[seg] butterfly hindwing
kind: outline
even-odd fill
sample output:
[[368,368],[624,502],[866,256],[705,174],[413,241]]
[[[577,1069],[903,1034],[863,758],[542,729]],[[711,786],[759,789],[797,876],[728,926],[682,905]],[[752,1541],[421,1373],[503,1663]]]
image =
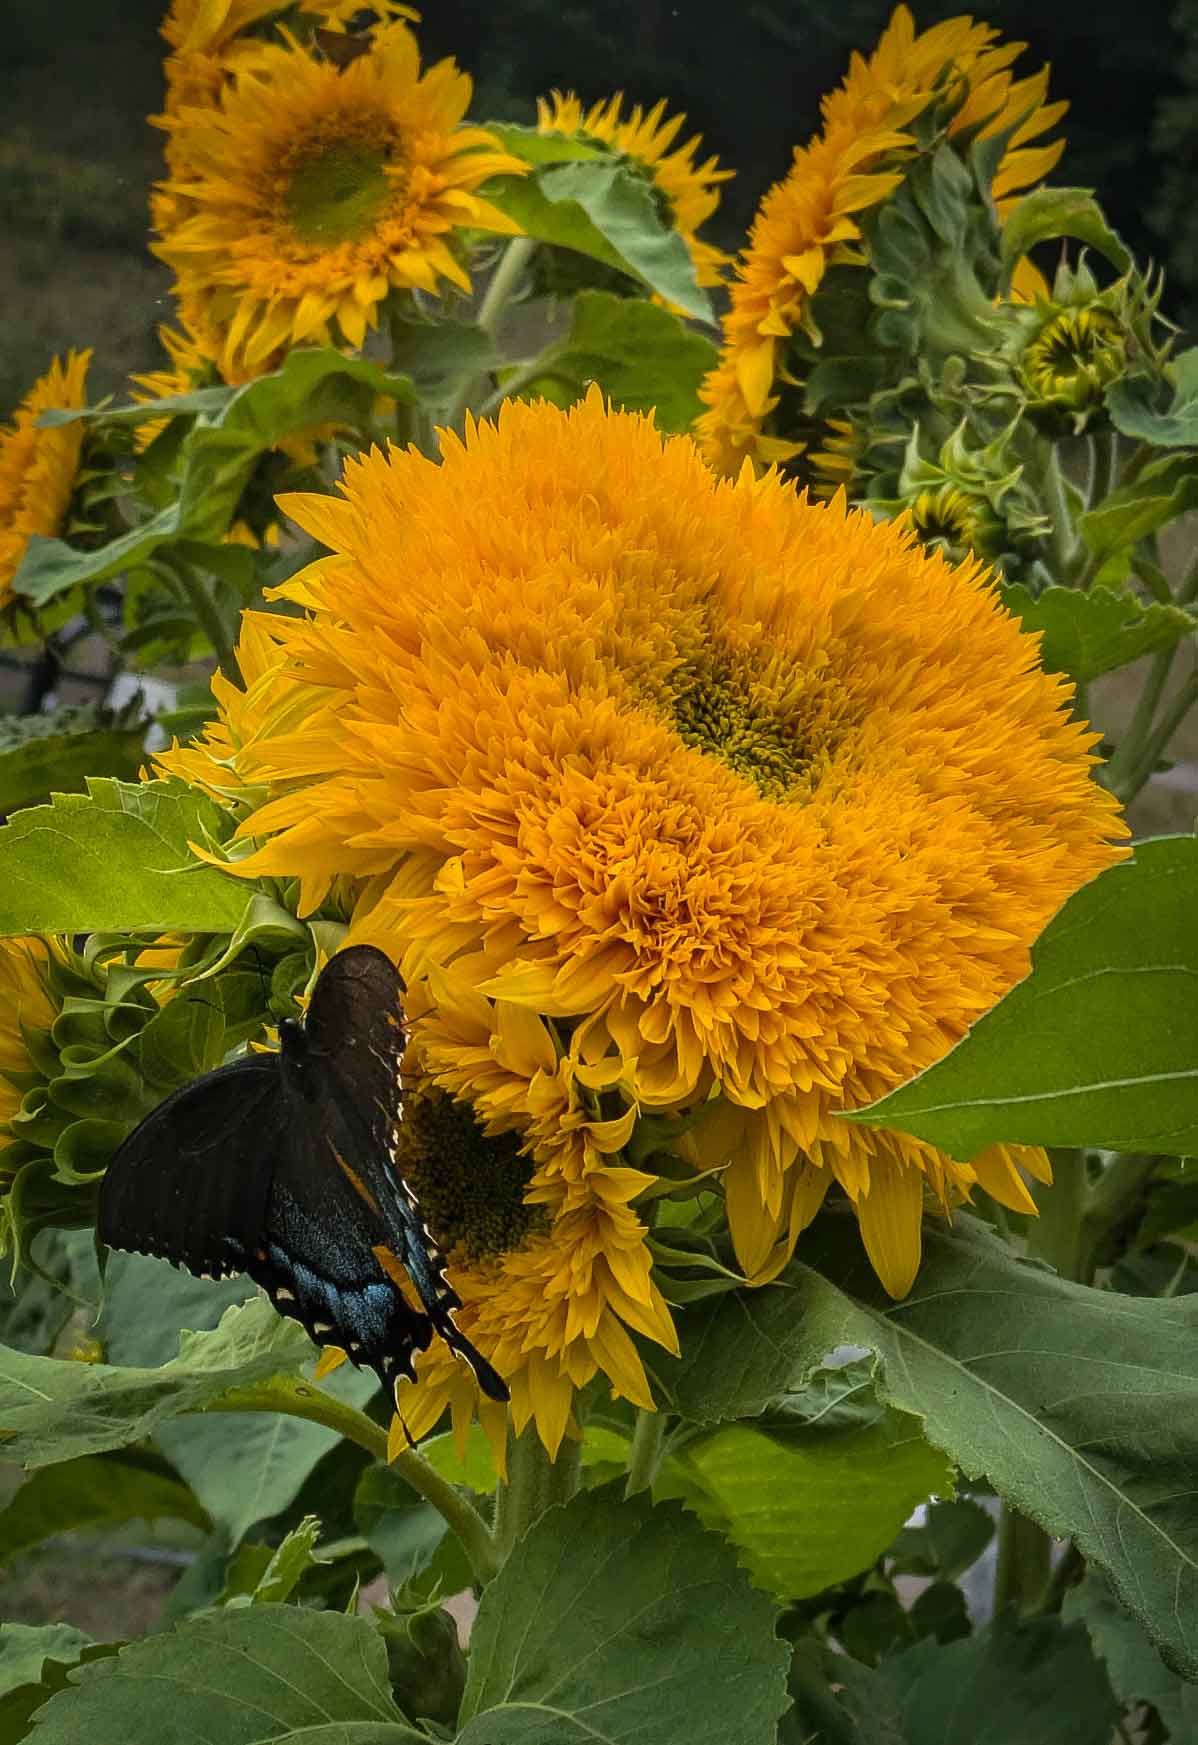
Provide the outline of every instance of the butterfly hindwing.
[[276,1151],[282,1137],[286,1096],[276,1054],[260,1054],[226,1065],[169,1095],[126,1139],[106,1173],[100,1193],[97,1232],[106,1245],[164,1257],[199,1275],[217,1278],[244,1270],[244,1254],[252,1249],[264,1222]]

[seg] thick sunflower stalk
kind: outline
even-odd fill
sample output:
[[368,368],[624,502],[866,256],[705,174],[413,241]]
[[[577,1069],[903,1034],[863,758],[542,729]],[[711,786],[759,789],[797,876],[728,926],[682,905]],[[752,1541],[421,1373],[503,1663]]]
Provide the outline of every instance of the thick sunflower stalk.
[[[104,1734],[137,1678],[128,1725],[227,1736],[549,1737],[839,1741],[940,1736],[964,1686],[993,1692],[995,1737],[1024,1737],[1046,1714],[1039,1667],[1069,1696],[1068,1737],[1183,1737],[1184,1677],[1198,1676],[1192,1291],[1195,853],[1188,835],[1129,845],[1126,819],[1192,705],[1198,575],[1157,538],[1198,496],[1195,353],[1174,354],[1161,296],[1085,193],[1053,186],[1064,106],[991,25],[961,16],[921,30],[905,6],[853,61],[735,253],[713,223],[728,174],[665,99],[553,91],[528,127],[473,116],[470,75],[421,56],[418,16],[393,0],[174,0],[165,13],[164,173],[152,196],[153,250],[175,275],[163,366],[131,377],[127,404],[87,405],[85,351],[50,366],[0,437],[0,609],[12,634],[55,638],[78,619],[137,672],[202,659],[212,676],[136,770],[124,715],[87,740],[53,720],[0,746],[0,1178],[0,1239],[15,1269],[0,1372],[0,1434],[12,1459],[65,1463],[4,1512],[15,1544],[56,1523],[177,1514],[204,1547],[186,1588],[200,1615],[63,1678],[38,1659],[27,1705],[46,1741]],[[244,1206],[280,1193],[253,1257],[328,1301],[310,1339],[243,1280],[201,1281],[93,1242],[100,1183],[126,1138],[171,1095],[300,1024],[322,966],[358,945],[380,948],[403,977],[401,1073],[344,1131],[385,1135],[367,1162],[411,1214],[346,1269],[338,1192],[383,1219],[382,1203],[312,1101],[311,1154],[329,1167],[328,1208],[288,1205],[284,1138],[244,1134]],[[431,1288],[492,1387],[433,1328],[395,1392],[343,1362],[372,1304],[423,1337]],[[993,1534],[989,1495],[1000,1498],[993,1625],[971,1620],[959,1580]],[[1092,681],[1146,656],[1150,667],[1125,719],[1110,727]],[[440,1601],[470,1588],[480,1607],[467,1651]],[[385,1573],[392,1594],[373,1622],[358,1613],[358,1586]]]

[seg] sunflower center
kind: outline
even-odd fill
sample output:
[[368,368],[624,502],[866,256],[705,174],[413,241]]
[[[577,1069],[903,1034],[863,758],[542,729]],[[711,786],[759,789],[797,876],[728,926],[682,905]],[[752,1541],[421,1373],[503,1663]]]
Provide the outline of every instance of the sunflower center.
[[528,1234],[545,1226],[542,1208],[525,1204],[524,1191],[533,1173],[532,1161],[521,1154],[518,1137],[510,1133],[489,1138],[482,1132],[466,1105],[455,1101],[436,1088],[424,1088],[406,1097],[398,1138],[396,1165],[418,1199],[421,1212],[437,1241],[448,1252],[471,1262],[507,1253],[520,1246]]
[[837,706],[837,686],[795,669],[784,675],[754,670],[752,665],[727,654],[692,663],[676,674],[667,706],[675,729],[686,744],[718,759],[754,784],[765,799],[778,800],[794,796],[795,789],[807,786],[812,767],[832,753],[841,736],[843,708]]
[[312,246],[328,247],[369,236],[394,195],[393,185],[387,174],[388,155],[377,143],[352,140],[321,142],[295,159],[287,174],[283,205],[287,223],[299,241]]
[[1025,353],[1025,374],[1031,386],[1042,398],[1060,400],[1079,411],[1096,398],[1123,369],[1127,352],[1119,322],[1109,313],[1100,309],[1066,310],[1047,323]]

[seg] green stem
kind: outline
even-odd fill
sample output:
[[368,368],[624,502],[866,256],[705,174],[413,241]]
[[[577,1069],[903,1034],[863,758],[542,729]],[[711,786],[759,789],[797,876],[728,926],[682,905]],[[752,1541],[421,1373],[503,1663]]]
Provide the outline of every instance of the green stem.
[[1012,1607],[1021,1616],[1039,1610],[1050,1580],[1052,1539],[1040,1526],[1004,1503],[998,1526],[998,1554],[994,1593],[995,1616]]
[[174,567],[176,575],[198,624],[210,641],[222,674],[234,683],[238,683],[240,677],[234,650],[234,643],[212,597],[207,590],[201,577],[188,565],[181,563]]
[[1050,521],[1053,556],[1056,569],[1055,580],[1062,585],[1069,584],[1077,552],[1077,540],[1055,445],[1045,440],[1039,444],[1041,463],[1040,469],[1046,512]]
[[488,286],[479,310],[478,325],[486,332],[493,335],[501,315],[511,298],[537,246],[532,238],[516,237],[509,242]]
[[1132,718],[1118,748],[1101,773],[1102,784],[1123,799],[1127,784],[1142,755],[1143,748],[1152,730],[1152,722],[1177,651],[1175,646],[1161,650],[1154,656]]
[[517,1542],[550,1506],[568,1501],[578,1491],[581,1471],[581,1443],[566,1438],[561,1445],[556,1460],[551,1460],[534,1427],[530,1426],[519,1436],[509,1429],[507,1453],[507,1477],[497,1488],[493,1538],[500,1560],[505,1560]]
[[1130,767],[1118,786],[1112,780],[1107,783],[1125,804],[1137,795],[1149,779],[1179,726],[1198,701],[1198,673],[1194,673],[1181,685],[1161,716],[1144,741],[1134,762],[1129,759]]
[[1052,1185],[1037,1186],[1035,1193],[1040,1216],[1028,1226],[1028,1249],[1031,1254],[1049,1262],[1061,1277],[1087,1283],[1087,1239],[1085,1230],[1088,1190],[1086,1155],[1081,1149],[1055,1149],[1050,1152],[1053,1171]]
[[[278,1412],[322,1425],[362,1448],[379,1461],[387,1463],[388,1433],[362,1412],[309,1383],[291,1377],[280,1376],[232,1389],[199,1410],[229,1412]],[[485,1584],[500,1567],[496,1544],[483,1518],[457,1489],[433,1470],[413,1449],[403,1450],[390,1462],[391,1468],[438,1511],[464,1547],[478,1583]]]
[[651,1488],[661,1459],[666,1431],[666,1419],[664,1413],[639,1409],[627,1464],[626,1498]]
[[547,366],[544,360],[538,357],[514,368],[502,383],[483,402],[478,410],[478,417],[490,417],[505,400],[517,394],[532,381],[555,374],[551,366]]

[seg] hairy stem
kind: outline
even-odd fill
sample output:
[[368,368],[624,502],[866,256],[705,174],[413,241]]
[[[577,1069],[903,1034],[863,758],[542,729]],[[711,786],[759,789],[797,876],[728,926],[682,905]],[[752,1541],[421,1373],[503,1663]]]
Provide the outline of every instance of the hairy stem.
[[1050,1580],[1052,1539],[1039,1525],[1004,1503],[998,1527],[998,1554],[994,1593],[995,1616],[1011,1607],[1022,1616],[1039,1610]]
[[237,684],[240,677],[234,650],[234,641],[219,611],[202,578],[190,565],[180,563],[174,567],[174,572],[197,622],[211,643],[221,672],[226,678]]
[[665,1438],[666,1422],[664,1413],[639,1409],[627,1464],[626,1498],[651,1488],[660,1462]]
[[581,1471],[581,1443],[569,1439],[563,1440],[556,1459],[551,1460],[534,1427],[530,1425],[520,1436],[509,1430],[507,1454],[507,1477],[496,1490],[494,1540],[502,1562],[517,1542],[549,1507],[569,1500],[578,1491]]

